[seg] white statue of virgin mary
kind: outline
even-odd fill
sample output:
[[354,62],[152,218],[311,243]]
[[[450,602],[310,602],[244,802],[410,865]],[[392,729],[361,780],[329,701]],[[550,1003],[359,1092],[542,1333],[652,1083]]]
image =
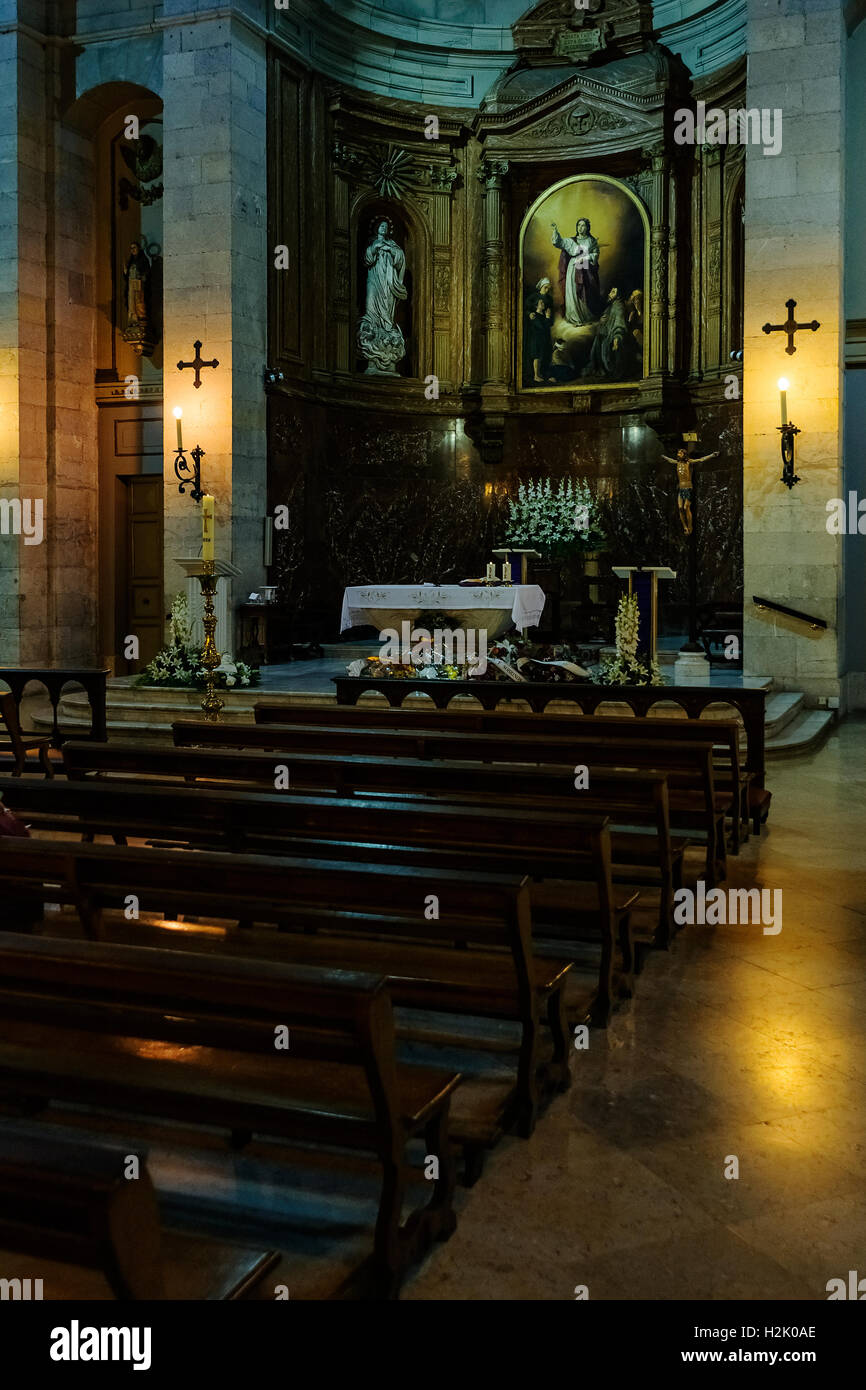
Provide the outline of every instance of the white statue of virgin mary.
[[404,252],[391,237],[389,221],[382,219],[376,223],[373,238],[365,251],[365,263],[368,268],[367,276],[365,313],[358,330],[358,345],[362,354],[368,361],[367,374],[396,375],[395,366],[405,355],[405,343],[402,332],[394,321],[398,302],[407,299],[408,292],[403,282],[406,261]]

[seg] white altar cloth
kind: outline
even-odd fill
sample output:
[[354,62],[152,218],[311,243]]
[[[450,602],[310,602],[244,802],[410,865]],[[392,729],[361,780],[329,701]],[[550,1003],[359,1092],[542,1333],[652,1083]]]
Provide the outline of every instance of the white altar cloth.
[[513,623],[520,629],[537,625],[541,617],[545,601],[544,591],[537,585],[504,585],[465,587],[457,585],[429,586],[411,585],[354,586],[345,589],[341,617],[341,632],[355,626],[370,625],[381,631],[391,627],[399,630],[401,621],[413,620],[426,611],[436,611],[455,619],[458,626],[464,628],[486,629],[490,638],[500,635]]

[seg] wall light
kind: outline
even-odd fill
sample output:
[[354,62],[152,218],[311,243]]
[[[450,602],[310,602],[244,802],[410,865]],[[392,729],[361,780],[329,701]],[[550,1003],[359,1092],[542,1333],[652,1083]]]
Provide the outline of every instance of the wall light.
[[781,423],[778,427],[781,437],[782,475],[780,480],[790,489],[801,479],[794,473],[795,436],[801,432],[793,423],[788,420],[787,407],[787,394],[789,387],[788,378],[782,377],[778,381],[778,388],[780,392]]

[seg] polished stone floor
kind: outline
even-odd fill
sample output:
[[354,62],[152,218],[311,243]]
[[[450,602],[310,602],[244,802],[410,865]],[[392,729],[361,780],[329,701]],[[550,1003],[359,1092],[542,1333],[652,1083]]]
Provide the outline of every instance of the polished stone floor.
[[495,1151],[478,1186],[459,1195],[459,1228],[447,1244],[436,1249],[405,1289],[403,1298],[419,1300],[573,1299],[577,1286],[586,1286],[590,1299],[827,1299],[826,1282],[866,1265],[866,722],[848,721],[814,755],[771,765],[773,804],[769,827],[732,861],[728,884],[782,889],[782,932],[765,936],[760,926],[686,927],[669,956],[653,956],[640,979],[636,997],[572,1059],[573,1089],[553,1104],[529,1142],[510,1138]]

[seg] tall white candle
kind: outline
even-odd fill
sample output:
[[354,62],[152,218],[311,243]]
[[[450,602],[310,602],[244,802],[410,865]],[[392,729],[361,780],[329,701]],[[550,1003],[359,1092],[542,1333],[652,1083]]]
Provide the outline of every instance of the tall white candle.
[[214,548],[215,501],[212,495],[203,495],[202,500],[202,558],[203,562],[214,561]]

